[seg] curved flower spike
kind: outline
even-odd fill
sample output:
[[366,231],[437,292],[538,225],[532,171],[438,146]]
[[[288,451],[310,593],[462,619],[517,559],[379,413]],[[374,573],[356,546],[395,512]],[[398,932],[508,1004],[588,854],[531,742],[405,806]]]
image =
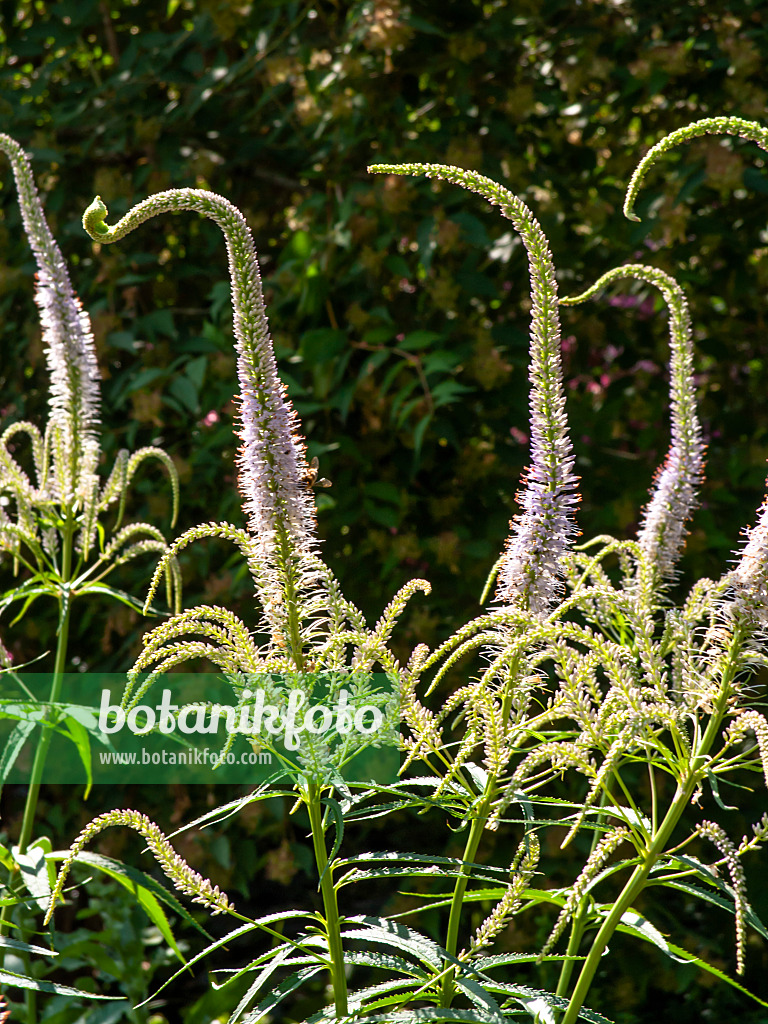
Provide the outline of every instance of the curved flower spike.
[[[241,399],[242,447],[239,455],[240,485],[257,543],[256,557],[270,579],[262,595],[266,616],[278,633],[285,635],[284,613],[300,583],[299,561],[316,547],[315,510],[311,490],[305,483],[309,476],[304,445],[298,434],[298,419],[278,374],[268,327],[257,257],[252,235],[241,212],[226,199],[206,190],[176,189],[157,194],[138,204],[113,227],[106,226],[107,208],[98,196],[84,214],[83,225],[94,241],[111,243],[124,237],[141,224],[160,213],[195,211],[215,221],[224,234],[229,260]],[[288,630],[298,645],[297,625]]]
[[744,869],[740,861],[738,852],[723,829],[716,823],[709,821],[702,821],[694,831],[711,842],[716,848],[726,862],[731,879],[734,902],[736,933],[736,973],[740,975],[744,974],[746,949],[746,920],[749,909],[747,897],[747,884]]
[[58,901],[62,898],[63,889],[72,864],[88,842],[106,828],[121,825],[128,826],[142,835],[161,869],[177,889],[211,910],[213,915],[233,910],[227,896],[208,880],[193,870],[181,856],[176,853],[169,841],[156,824],[140,812],[128,809],[103,813],[92,820],[81,832],[72,845],[63,863],[53,890],[44,923],[48,924]]
[[[758,510],[758,520],[755,526],[747,531],[747,542],[740,553],[737,567],[726,576],[734,586],[735,594],[725,607],[727,614],[768,623],[768,495]],[[633,205],[643,179],[649,168],[665,153],[679,143],[706,134],[725,134],[737,136],[756,143],[761,149],[768,151],[768,128],[737,117],[714,117],[700,120],[674,132],[652,147],[637,167],[628,187],[624,209],[625,215],[634,220],[640,219],[633,214]]]
[[99,452],[97,433],[100,416],[99,372],[90,321],[72,287],[64,259],[45,219],[28,159],[18,143],[7,135],[0,133],[0,148],[10,161],[16,183],[24,227],[38,266],[35,300],[40,310],[43,336],[50,376],[50,396],[51,422],[61,435],[60,445],[65,458],[57,460],[55,485],[61,500],[70,502],[75,492],[86,501],[92,495]]
[[638,165],[630,181],[626,194],[623,212],[628,219],[639,222],[640,218],[634,212],[634,204],[642,182],[649,169],[667,152],[680,143],[707,134],[725,134],[737,136],[754,142],[768,152],[768,129],[753,122],[741,118],[724,116],[701,119],[671,133],[653,146]]
[[568,435],[563,386],[557,290],[554,268],[546,236],[526,204],[511,192],[491,179],[471,171],[440,164],[381,165],[368,167],[370,172],[409,175],[420,174],[449,181],[481,195],[499,208],[520,234],[528,254],[532,299],[530,383],[531,465],[527,472],[525,492],[517,495],[524,512],[512,524],[513,530],[499,569],[497,598],[500,602],[524,607],[540,617],[546,614],[561,589],[560,561],[577,531],[573,517],[578,498],[572,446]]
[[585,292],[559,300],[561,305],[575,305],[585,301],[612,282],[628,278],[644,281],[659,288],[670,310],[670,377],[671,445],[664,462],[657,471],[651,500],[644,512],[638,540],[643,551],[662,577],[670,575],[685,544],[685,524],[697,505],[697,491],[702,479],[705,447],[701,438],[701,429],[696,409],[691,321],[686,297],[678,283],[662,270],[642,265],[633,264],[615,268],[603,275]]

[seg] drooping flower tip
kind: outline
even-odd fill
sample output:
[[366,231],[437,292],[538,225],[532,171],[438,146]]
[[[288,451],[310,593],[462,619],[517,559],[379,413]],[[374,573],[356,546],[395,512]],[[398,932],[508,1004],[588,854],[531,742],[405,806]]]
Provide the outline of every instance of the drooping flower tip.
[[98,241],[99,237],[109,233],[109,229],[105,222],[108,215],[108,211],[106,206],[99,196],[96,196],[92,202],[85,210],[82,219],[82,226],[91,238]]

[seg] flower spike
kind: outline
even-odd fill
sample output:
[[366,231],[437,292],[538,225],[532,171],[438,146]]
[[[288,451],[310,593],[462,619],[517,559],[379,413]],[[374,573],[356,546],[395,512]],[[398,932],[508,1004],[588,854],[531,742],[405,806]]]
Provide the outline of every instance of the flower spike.
[[222,229],[228,251],[241,398],[241,438],[243,442],[239,457],[240,484],[257,544],[256,558],[266,568],[270,581],[262,595],[267,618],[278,633],[285,634],[285,598],[298,587],[298,561],[316,548],[315,511],[311,490],[305,483],[309,476],[304,444],[298,433],[298,419],[279,378],[269,332],[257,257],[252,235],[241,212],[223,197],[204,190],[176,189],[156,194],[137,205],[111,228],[105,222],[107,208],[98,196],[83,215],[83,226],[96,242],[116,242],[150,218],[168,212],[195,211],[211,219]]
[[8,156],[15,178],[24,227],[38,266],[35,301],[40,309],[44,343],[51,381],[50,390],[51,421],[61,436],[60,442],[65,459],[57,460],[56,487],[62,500],[70,500],[75,490],[84,501],[89,497],[95,482],[95,471],[99,453],[96,432],[100,418],[99,372],[90,321],[72,287],[64,259],[46,221],[27,156],[19,145],[7,135],[0,133],[0,149]]
[[129,827],[141,834],[164,874],[169,878],[177,890],[191,897],[193,901],[210,909],[213,915],[234,910],[225,894],[208,880],[193,870],[181,856],[176,853],[169,841],[156,824],[140,812],[127,809],[103,813],[92,820],[81,832],[72,845],[62,865],[52,892],[44,924],[49,923],[57,903],[62,897],[63,890],[72,864],[88,842],[106,828],[121,825]]
[[632,264],[615,268],[603,275],[585,292],[559,300],[561,305],[576,305],[592,297],[600,290],[614,281],[630,278],[644,281],[659,288],[670,311],[670,380],[671,444],[664,463],[657,470],[651,500],[644,512],[638,539],[641,548],[661,577],[670,575],[685,544],[685,524],[695,510],[697,489],[702,479],[705,447],[701,437],[701,429],[696,409],[692,336],[689,309],[685,294],[677,282],[662,270],[638,264]]
[[638,165],[630,181],[626,194],[623,213],[631,221],[641,221],[634,211],[634,204],[644,178],[649,169],[667,152],[680,143],[708,134],[725,134],[737,136],[756,143],[761,148],[768,151],[768,129],[753,122],[741,118],[726,116],[701,119],[669,134],[653,146]]
[[[756,525],[746,531],[747,541],[740,554],[736,568],[725,577],[733,585],[734,594],[725,604],[726,613],[765,624],[768,620],[768,496],[757,512],[758,518]],[[675,131],[658,142],[646,155],[635,170],[627,191],[624,210],[626,216],[634,220],[640,219],[633,212],[634,203],[643,179],[649,168],[664,154],[678,144],[706,134],[723,134],[737,136],[756,143],[760,148],[768,152],[768,128],[738,117],[715,117],[700,120]]]
[[369,167],[370,172],[413,175],[420,174],[446,180],[483,196],[510,220],[520,234],[528,254],[532,297],[530,391],[531,431],[531,465],[527,472],[525,492],[517,498],[524,512],[516,518],[499,571],[497,598],[501,603],[521,605],[539,616],[545,615],[561,589],[561,559],[577,531],[573,516],[578,497],[572,445],[568,435],[563,386],[557,290],[554,268],[546,236],[526,204],[503,186],[475,172],[438,164],[383,164]]

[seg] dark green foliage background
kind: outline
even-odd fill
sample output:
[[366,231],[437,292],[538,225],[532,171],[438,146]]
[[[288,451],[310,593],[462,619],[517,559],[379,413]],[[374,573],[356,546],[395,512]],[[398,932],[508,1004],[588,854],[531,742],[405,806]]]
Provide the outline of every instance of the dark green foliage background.
[[[368,163],[424,160],[472,167],[503,182],[530,204],[549,236],[564,295],[579,289],[616,264],[640,260],[670,271],[686,288],[692,305],[709,473],[682,568],[681,586],[723,571],[763,494],[768,417],[763,309],[768,247],[768,179],[763,152],[738,140],[700,139],[670,156],[646,183],[633,225],[621,213],[624,188],[639,157],[662,135],[703,115],[765,116],[768,37],[762,4],[642,0],[473,0],[344,2],[67,0],[32,3],[1,1],[0,125],[30,152],[49,218],[95,328],[104,382],[104,447],[110,463],[120,447],[159,442],[172,452],[182,477],[182,528],[210,520],[242,521],[235,481],[232,423],[235,376],[224,248],[217,228],[192,216],[152,221],[120,244],[97,251],[81,230],[79,217],[96,192],[108,203],[112,222],[141,197],[171,186],[202,187],[224,194],[245,212],[256,236],[280,368],[331,490],[318,492],[324,552],[350,596],[374,618],[398,586],[416,574],[431,580],[433,595],[415,600],[400,635],[403,653],[420,640],[434,645],[473,613],[487,573],[503,546],[527,452],[527,268],[522,247],[505,222],[479,200],[448,186],[367,175]],[[570,422],[583,481],[580,523],[585,534],[631,535],[668,442],[666,315],[655,294],[636,287],[562,314]],[[33,294],[33,269],[9,170],[0,178],[0,406],[3,421],[44,417],[47,379]],[[666,1000],[679,1020],[726,1019],[727,991],[704,992],[691,973],[662,973],[628,945],[592,1001],[620,1021],[632,1022],[644,1000]],[[242,559],[224,546],[198,544],[184,556],[185,603],[223,602],[256,626],[255,598]],[[104,608],[79,618],[81,666],[126,669],[139,647],[140,619],[127,609]],[[3,635],[19,660],[51,645],[52,618],[41,608]],[[159,468],[145,471],[130,510],[136,519],[167,524],[169,501]],[[246,888],[265,863],[215,855],[208,843],[195,865]],[[289,878],[299,867],[281,824],[262,833],[275,840],[276,877]],[[703,952],[731,967],[730,932],[720,926]],[[58,833],[67,839],[91,810],[68,804]],[[127,569],[120,585],[141,595],[151,567]],[[750,950],[751,969],[759,973],[760,947]]]

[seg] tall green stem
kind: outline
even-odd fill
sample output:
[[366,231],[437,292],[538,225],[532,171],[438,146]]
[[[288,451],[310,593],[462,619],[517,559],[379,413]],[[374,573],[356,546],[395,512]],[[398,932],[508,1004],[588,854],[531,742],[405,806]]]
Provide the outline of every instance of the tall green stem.
[[[580,900],[571,923],[571,930],[567,950],[567,957],[575,957],[578,953],[579,947],[587,924],[587,909],[590,898],[586,893]],[[563,960],[555,994],[560,997],[564,997],[567,993],[575,963],[574,959]],[[600,812],[597,817],[596,828],[593,833],[590,850],[590,855],[595,851],[599,837],[599,828],[605,819],[603,811],[607,800],[607,786],[601,789],[599,799]]]
[[560,997],[564,997],[568,990],[573,969],[576,961],[574,959],[577,955],[586,926],[587,918],[588,897],[584,896],[580,901],[576,912],[573,917],[567,951],[568,959],[563,962],[555,994]]
[[[455,887],[450,909],[445,948],[449,954],[455,957],[458,949],[458,937],[464,897],[470,877],[471,870],[468,865],[475,862],[479,846],[489,815],[495,794],[496,784],[495,777],[489,776],[483,796],[476,816],[472,822],[462,858],[463,863]],[[455,994],[455,971],[451,969],[445,973],[441,985],[440,1005],[446,1008],[450,1006]]]
[[301,636],[301,624],[300,620],[295,558],[292,551],[287,533],[283,524],[279,522],[276,528],[278,540],[277,548],[280,554],[284,576],[284,598],[288,616],[287,627],[287,641],[296,666],[301,671],[304,667],[303,642]]
[[[452,956],[456,957],[458,946],[458,938],[463,902],[470,876],[470,869],[468,865],[475,862],[479,846],[497,791],[497,780],[495,775],[489,773],[477,812],[472,822],[462,858],[463,863],[455,887],[450,909],[445,949]],[[515,657],[510,666],[509,680],[505,689],[500,715],[501,722],[506,727],[510,718],[513,687],[512,683],[516,679],[519,665],[519,657]],[[441,983],[440,1004],[443,1007],[449,1008],[455,994],[455,971],[452,969],[446,972]]]
[[[62,591],[57,644],[53,678],[48,700],[51,705],[58,701],[60,695],[66,663],[72,597],[68,592],[72,566],[74,524],[72,520],[71,512],[68,512],[62,544]],[[25,853],[31,839],[41,782],[53,733],[52,727],[44,727],[37,748],[33,763],[18,846],[21,854]]]
[[[62,543],[62,594],[60,600],[60,609],[57,644],[52,683],[48,700],[51,705],[58,701],[61,691],[66,663],[72,597],[64,591],[69,587],[72,568],[74,525],[70,509],[68,510]],[[35,755],[27,794],[18,846],[19,854],[25,854],[32,836],[42,777],[53,733],[52,728],[43,726]],[[27,1024],[35,1024],[37,1017],[36,992],[29,989],[25,995]],[[4,934],[10,922],[11,906],[4,906],[0,915],[0,935]],[[9,876],[9,891],[13,886],[18,868],[14,865]],[[4,961],[0,950],[0,967]]]
[[320,888],[323,901],[325,924],[330,957],[330,972],[335,1004],[336,1015],[339,1019],[348,1015],[347,987],[344,966],[344,957],[340,931],[340,922],[335,888],[333,884],[332,868],[328,862],[322,819],[320,795],[320,786],[316,783],[309,783],[307,790],[305,800],[310,820],[315,858],[320,882]]
[[673,830],[689,802],[696,785],[695,781],[690,780],[684,787],[678,787],[675,797],[655,838],[646,851],[643,862],[636,867],[609,914],[605,919],[593,942],[589,953],[583,966],[561,1024],[574,1024],[583,1005],[596,970],[605,949],[621,919],[636,899],[644,887],[651,870],[661,856]]
[[644,888],[650,872],[661,857],[673,831],[689,803],[698,784],[712,745],[720,729],[730,694],[736,659],[736,653],[741,642],[741,636],[738,629],[732,641],[729,661],[725,671],[719,695],[704,734],[695,748],[687,773],[679,784],[670,807],[652,841],[646,850],[641,863],[637,865],[595,937],[576,984],[561,1024],[574,1024],[585,1001],[595,973],[604,951],[623,915],[632,905]]

